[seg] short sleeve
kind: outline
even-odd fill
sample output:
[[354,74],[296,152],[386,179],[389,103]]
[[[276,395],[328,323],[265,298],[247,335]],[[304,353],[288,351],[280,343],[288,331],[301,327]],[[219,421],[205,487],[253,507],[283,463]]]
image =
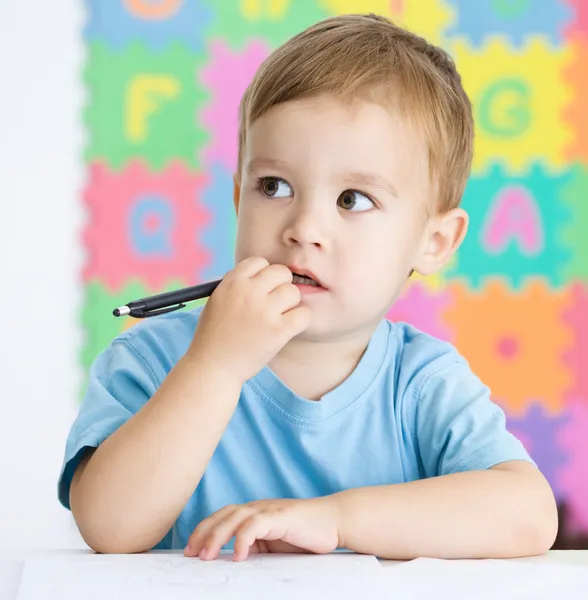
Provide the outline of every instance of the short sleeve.
[[86,390],[80,409],[67,438],[64,459],[58,482],[58,499],[65,508],[70,509],[69,492],[73,475],[86,449],[97,447],[141,408],[154,393],[158,385],[154,374],[148,364],[129,342],[123,339],[117,339],[99,355],[90,368]]
[[416,409],[415,418],[415,428],[416,440],[425,475],[429,477],[471,470],[485,470],[503,462],[514,460],[524,460],[534,464],[521,442],[507,430],[504,411],[490,398],[490,391],[470,369],[466,361],[457,359],[430,373],[420,384],[412,389]]

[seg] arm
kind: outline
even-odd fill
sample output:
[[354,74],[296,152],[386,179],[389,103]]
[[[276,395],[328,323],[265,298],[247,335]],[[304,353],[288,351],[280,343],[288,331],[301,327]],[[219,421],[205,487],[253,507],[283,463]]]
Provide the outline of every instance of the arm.
[[347,490],[334,495],[339,515],[340,546],[359,552],[392,559],[409,559],[421,556],[444,558],[502,558],[541,554],[551,547],[557,532],[557,509],[550,487],[539,471],[532,465],[523,461],[508,461],[485,471],[473,471],[450,474],[402,484]]
[[[122,553],[145,551],[157,544],[171,528],[196,488],[237,405],[242,384],[257,372],[293,337],[305,329],[310,321],[308,308],[300,305],[300,292],[292,283],[292,273],[283,265],[270,265],[266,259],[250,256],[225,276],[201,313],[192,342],[187,352],[175,365],[156,390],[151,390],[143,380],[149,368],[145,360],[133,360],[131,368],[118,356],[112,353],[101,362],[105,365],[95,388],[86,398],[85,436],[91,441],[83,445],[78,434],[75,448],[92,447],[92,429],[111,429],[115,420],[117,426],[76,468],[69,492],[69,502],[82,536],[91,547],[99,552]],[[140,396],[145,401],[121,422],[119,407]],[[115,406],[114,417],[98,419],[101,404]]]
[[557,511],[549,485],[537,469],[529,463],[518,460],[502,463],[490,469],[454,473],[407,483],[350,489],[327,496],[305,499],[271,499],[223,508],[200,523],[189,540],[185,555],[211,559],[217,558],[222,546],[235,536],[235,559],[244,561],[250,552],[301,552],[325,553],[340,548],[390,559],[411,559],[423,556],[442,558],[505,558],[540,554],[548,550],[555,538],[557,527]]
[[[245,559],[250,549],[276,551],[300,549],[316,552],[327,552],[339,547],[383,557],[404,559],[421,556],[465,558],[512,557],[544,553],[553,543],[558,525],[555,501],[548,483],[534,465],[523,445],[507,430],[504,411],[490,400],[489,390],[470,370],[467,364],[450,352],[442,353],[425,368],[403,368],[395,401],[396,426],[401,427],[404,441],[406,472],[413,474],[407,483],[356,488],[317,498],[255,501],[227,511],[221,510],[202,522],[191,536],[186,555],[194,556],[203,552],[207,558],[215,558],[222,546],[235,536],[235,551],[239,560]],[[404,351],[404,360],[409,362],[411,347]],[[417,344],[415,354],[421,356],[422,350]]]
[[158,543],[170,529],[200,480],[238,402],[240,386],[236,380],[186,355],[172,370],[149,402],[80,463],[73,477],[70,494],[72,512],[82,535],[87,544],[98,552],[119,553],[144,551]]

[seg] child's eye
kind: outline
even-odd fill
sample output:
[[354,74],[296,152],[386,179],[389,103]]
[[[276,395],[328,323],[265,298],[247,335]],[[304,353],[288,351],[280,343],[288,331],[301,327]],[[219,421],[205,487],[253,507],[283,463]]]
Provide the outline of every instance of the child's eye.
[[342,208],[354,212],[363,212],[372,209],[375,205],[373,201],[368,197],[360,192],[353,190],[346,190],[337,198],[337,204]]
[[263,177],[258,179],[257,186],[262,193],[268,197],[288,197],[292,195],[292,190],[289,184],[285,180],[274,177]]

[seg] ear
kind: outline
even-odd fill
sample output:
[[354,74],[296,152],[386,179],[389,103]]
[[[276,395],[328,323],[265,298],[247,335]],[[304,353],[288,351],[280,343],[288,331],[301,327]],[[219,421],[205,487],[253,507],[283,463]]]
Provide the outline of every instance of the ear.
[[233,191],[233,200],[236,214],[238,214],[239,203],[240,197],[240,188],[241,190],[239,174],[235,173],[233,177],[234,188]]
[[468,215],[462,208],[456,208],[442,214],[433,216],[429,221],[422,241],[422,245],[414,265],[414,270],[423,275],[432,275],[441,270],[451,259],[463,241],[467,232],[469,221]]

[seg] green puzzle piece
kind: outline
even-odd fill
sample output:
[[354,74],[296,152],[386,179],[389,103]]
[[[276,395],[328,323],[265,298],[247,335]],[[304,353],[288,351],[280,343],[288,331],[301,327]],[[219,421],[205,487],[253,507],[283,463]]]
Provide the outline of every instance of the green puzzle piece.
[[571,181],[562,191],[562,199],[569,209],[572,216],[571,222],[562,233],[562,241],[571,251],[570,259],[563,268],[566,280],[580,280],[588,284],[588,167],[583,165],[576,165],[573,170]]
[[85,112],[86,122],[89,132],[89,144],[85,158],[89,160],[104,159],[112,168],[121,168],[130,158],[141,157],[154,169],[160,169],[170,160],[181,159],[191,166],[197,166],[199,152],[208,140],[208,133],[197,121],[196,114],[209,100],[209,93],[198,81],[197,74],[206,60],[205,53],[195,54],[189,49],[176,44],[162,53],[152,53],[138,44],[131,45],[124,51],[110,50],[101,43],[88,44],[87,66],[84,76],[88,89],[89,102]]
[[265,41],[271,50],[276,48],[288,39],[316,22],[329,16],[329,12],[316,0],[229,0],[220,2],[219,0],[204,0],[213,10],[213,19],[207,30],[207,41],[216,38],[222,38],[232,50],[240,50],[252,39]]

